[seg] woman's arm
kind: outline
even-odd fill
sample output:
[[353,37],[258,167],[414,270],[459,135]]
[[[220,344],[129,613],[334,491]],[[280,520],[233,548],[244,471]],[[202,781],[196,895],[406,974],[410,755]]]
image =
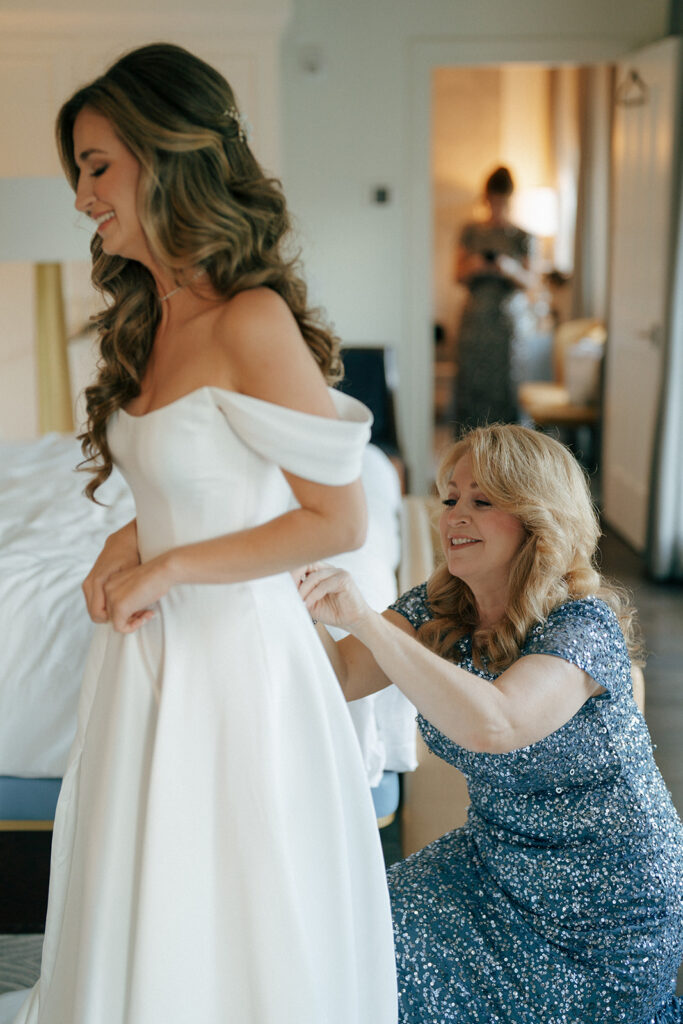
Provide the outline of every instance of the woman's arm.
[[[300,587],[300,592],[313,616],[347,629],[367,650],[384,677],[397,685],[416,706],[422,715],[453,741],[468,749],[492,753],[502,753],[536,742],[565,724],[591,696],[603,691],[588,674],[563,659],[541,654],[521,658],[499,676],[495,683],[480,678],[428,650],[385,615],[380,615],[368,607],[348,576],[330,567],[311,568]],[[356,664],[343,652],[343,674],[347,699],[363,695],[353,673],[369,669],[367,657],[354,654]]]
[[[365,697],[392,685],[392,681],[379,665],[369,648],[351,634],[336,642],[322,623],[317,623],[317,632],[337,677],[346,700],[351,701]],[[392,610],[387,610],[381,615],[395,626],[414,638],[417,633],[405,617]]]
[[455,282],[468,286],[472,278],[487,271],[495,273],[495,264],[485,260],[483,256],[479,253],[471,250],[460,243],[456,251],[456,255],[454,275]]
[[508,280],[517,287],[528,290],[534,287],[536,283],[537,275],[534,269],[533,247],[528,255],[518,258],[502,253],[497,255],[493,258],[487,260],[482,253],[471,249],[461,242],[456,251],[454,278],[457,283],[469,285],[473,277],[483,274],[501,277]]
[[[138,567],[115,575],[106,584],[107,607],[116,629],[126,632],[139,627],[149,616],[146,610],[174,585],[186,583],[229,583],[280,573],[309,562],[361,546],[366,533],[366,511],[361,480],[342,486],[327,486],[284,473],[301,508],[295,509],[259,526],[171,550]],[[315,415],[337,418],[322,375],[284,300],[267,288],[242,293],[225,306],[215,325],[210,364],[206,367],[216,385]]]

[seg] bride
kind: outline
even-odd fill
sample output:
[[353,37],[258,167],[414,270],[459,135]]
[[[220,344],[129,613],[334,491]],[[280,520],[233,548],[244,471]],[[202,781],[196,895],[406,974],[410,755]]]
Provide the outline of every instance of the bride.
[[134,493],[137,518],[111,538],[83,586],[91,616],[98,624],[84,675],[78,723],[56,815],[42,974],[14,1018],[17,1024],[327,1024],[395,1024],[397,1001],[390,913],[379,839],[358,745],[336,680],[288,570],[361,544],[366,526],[359,462],[370,429],[366,408],[326,387],[341,374],[336,341],[307,305],[305,287],[284,250],[290,225],[279,184],[265,177],[248,147],[244,123],[227,82],[214,69],[179,47],[157,43],[131,52],[63,105],[57,127],[61,157],[79,209],[93,220],[93,281],[107,301],[98,321],[102,345],[98,379],[87,391],[88,427],[82,438],[92,500],[116,464]]

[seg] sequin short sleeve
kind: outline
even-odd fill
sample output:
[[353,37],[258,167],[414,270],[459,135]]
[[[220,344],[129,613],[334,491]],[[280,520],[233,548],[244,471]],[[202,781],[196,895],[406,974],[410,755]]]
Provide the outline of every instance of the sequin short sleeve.
[[602,601],[592,596],[576,601],[568,602],[552,612],[546,621],[532,628],[522,650],[522,655],[545,654],[557,656],[574,664],[586,672],[611,695],[615,696],[631,686],[630,671],[630,662],[624,638],[615,613]]
[[407,619],[416,630],[426,622],[430,620],[432,616],[427,597],[427,584],[423,583],[412,588],[404,593],[390,606],[390,610],[396,611]]

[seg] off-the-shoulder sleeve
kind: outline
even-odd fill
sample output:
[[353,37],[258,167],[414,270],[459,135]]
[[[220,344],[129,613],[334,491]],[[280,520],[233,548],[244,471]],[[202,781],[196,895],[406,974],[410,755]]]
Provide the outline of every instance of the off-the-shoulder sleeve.
[[622,693],[625,687],[631,688],[630,663],[624,637],[614,612],[602,601],[592,597],[566,603],[551,613],[546,622],[533,627],[526,639],[521,655],[546,654],[557,656],[574,664],[586,672],[611,695]]
[[393,604],[389,606],[391,610],[395,611],[405,617],[416,630],[432,618],[427,596],[427,584],[423,583],[412,588],[401,595]]
[[362,403],[343,393],[329,389],[339,420],[301,412],[247,395],[211,387],[213,398],[233,430],[254,451],[293,474],[318,483],[340,486],[351,482],[360,476],[363,452],[370,436],[373,415]]

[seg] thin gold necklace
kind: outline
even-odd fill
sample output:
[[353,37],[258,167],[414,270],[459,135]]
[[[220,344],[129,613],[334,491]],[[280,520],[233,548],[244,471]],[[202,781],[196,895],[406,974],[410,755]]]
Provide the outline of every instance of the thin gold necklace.
[[160,302],[164,302],[177,293],[185,288],[199,277],[205,273],[205,269],[203,267],[193,275],[189,282],[175,288],[160,298]]

